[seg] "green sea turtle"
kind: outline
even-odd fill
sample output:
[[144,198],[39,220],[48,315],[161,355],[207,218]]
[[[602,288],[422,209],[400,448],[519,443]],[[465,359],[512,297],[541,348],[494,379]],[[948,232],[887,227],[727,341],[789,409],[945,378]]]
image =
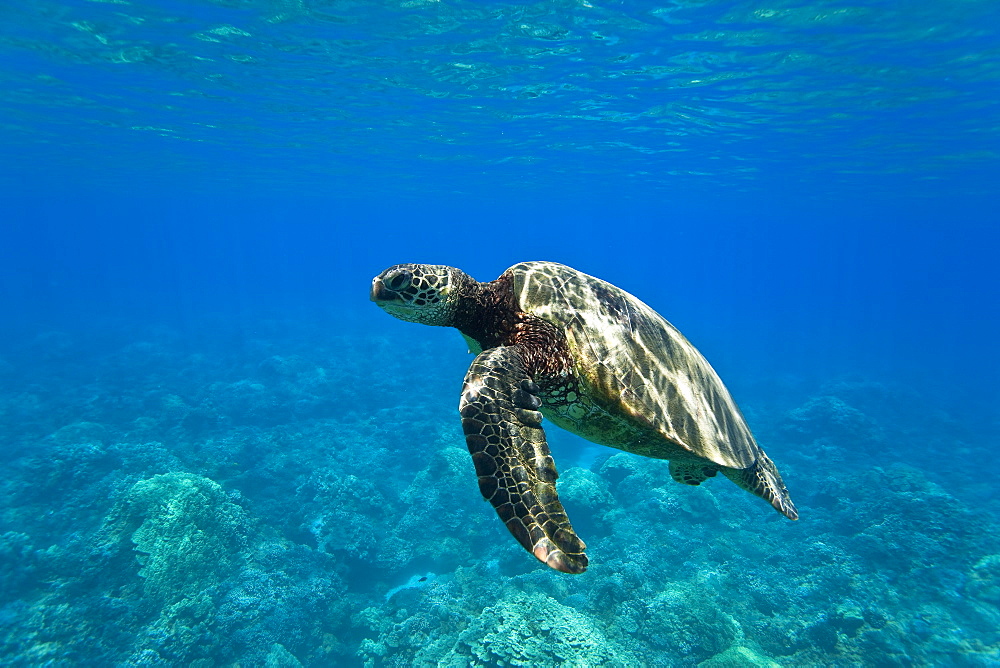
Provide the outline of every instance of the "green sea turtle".
[[432,325],[457,327],[477,355],[465,377],[459,408],[466,440],[482,492],[515,538],[540,561],[561,572],[582,573],[588,564],[584,543],[575,533],[556,493],[556,470],[542,427],[543,415],[557,425],[594,442],[670,462],[670,475],[678,482],[695,486],[720,472],[742,488],[761,497],[791,520],[798,516],[778,470],[756,442],[742,414],[715,371],[678,330],[640,300],[609,283],[555,262],[523,262],[510,268],[494,281],[480,283],[456,268],[441,265],[399,264],[386,269],[373,280],[370,297],[376,304],[398,319]]

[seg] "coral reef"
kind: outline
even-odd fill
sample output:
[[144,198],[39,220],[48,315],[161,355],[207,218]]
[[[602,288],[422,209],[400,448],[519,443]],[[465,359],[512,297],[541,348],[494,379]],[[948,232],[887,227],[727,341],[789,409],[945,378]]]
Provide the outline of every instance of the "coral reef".
[[540,593],[530,594],[513,592],[496,604],[483,610],[459,635],[454,645],[437,663],[449,666],[613,666],[636,665],[638,660],[621,646],[607,638],[604,632],[591,618]]
[[188,473],[168,473],[135,483],[123,500],[122,520],[128,523],[141,522],[131,536],[141,568],[138,573],[145,580],[144,595],[169,603],[182,598],[194,597],[216,586],[241,565],[237,562],[245,551],[249,526],[243,509],[229,500],[220,485],[203,477]]
[[466,361],[445,342],[422,344],[400,365],[391,340],[372,336],[346,336],[287,322],[261,322],[250,340],[213,325],[201,337],[137,328],[98,335],[73,332],[43,334],[0,351],[0,408],[4,464],[0,473],[0,654],[7,665],[487,665],[760,666],[793,665],[993,665],[1000,661],[1000,534],[996,486],[985,476],[996,435],[945,411],[902,384],[855,379],[782,386],[782,404],[751,396],[746,409],[769,453],[779,462],[803,516],[793,524],[719,477],[694,488],[672,482],[666,463],[609,450],[574,467],[572,458],[558,457],[560,495],[592,558],[591,569],[576,578],[553,573],[526,557],[480,497],[454,409],[456,385]]

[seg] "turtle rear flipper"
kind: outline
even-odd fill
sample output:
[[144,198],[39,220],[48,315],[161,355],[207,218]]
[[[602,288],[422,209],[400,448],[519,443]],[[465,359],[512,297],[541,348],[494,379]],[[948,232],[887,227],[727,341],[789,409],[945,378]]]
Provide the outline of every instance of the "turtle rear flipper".
[[540,402],[537,396],[538,389],[526,372],[519,346],[501,346],[483,352],[476,357],[466,375],[459,408],[467,444],[476,469],[481,493],[492,505],[513,536],[538,559],[552,568],[569,573],[582,573],[588,566],[584,543],[575,533],[558,498],[555,485],[557,474],[541,424]]
[[755,463],[749,467],[742,469],[722,468],[723,473],[740,487],[766,500],[779,512],[790,519],[794,520],[798,519],[797,509],[792,501],[780,475],[775,466],[763,451],[759,451]]
[[699,462],[677,461],[672,460],[669,464],[669,471],[673,479],[677,482],[689,485],[696,486],[710,477],[714,477],[718,472],[719,468],[710,462]]

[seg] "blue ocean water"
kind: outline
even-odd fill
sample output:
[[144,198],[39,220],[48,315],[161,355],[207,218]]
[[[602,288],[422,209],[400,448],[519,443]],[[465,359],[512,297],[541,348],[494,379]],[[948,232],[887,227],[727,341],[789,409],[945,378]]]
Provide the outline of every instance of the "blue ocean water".
[[[298,0],[43,0],[0,5],[0,648],[3,665],[984,666],[1000,664],[1000,485],[997,481],[1000,390],[1000,186],[1000,12],[991,0],[839,1],[502,2]],[[787,484],[801,517],[792,523],[720,476],[694,488],[672,482],[666,463],[591,444],[546,422],[564,504],[592,565],[582,576],[552,572],[519,547],[479,493],[456,408],[470,356],[456,331],[399,322],[368,302],[372,276],[401,261],[453,265],[484,282],[521,260],[556,260],[636,294],[679,328],[715,366]]]

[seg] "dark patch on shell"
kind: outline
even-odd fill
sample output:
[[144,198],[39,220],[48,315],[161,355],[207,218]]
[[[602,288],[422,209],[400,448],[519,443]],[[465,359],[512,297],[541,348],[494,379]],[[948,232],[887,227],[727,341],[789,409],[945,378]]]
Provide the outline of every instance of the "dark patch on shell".
[[602,282],[591,282],[590,287],[600,304],[609,312],[623,322],[629,322],[629,313],[627,305],[620,295],[613,292]]

